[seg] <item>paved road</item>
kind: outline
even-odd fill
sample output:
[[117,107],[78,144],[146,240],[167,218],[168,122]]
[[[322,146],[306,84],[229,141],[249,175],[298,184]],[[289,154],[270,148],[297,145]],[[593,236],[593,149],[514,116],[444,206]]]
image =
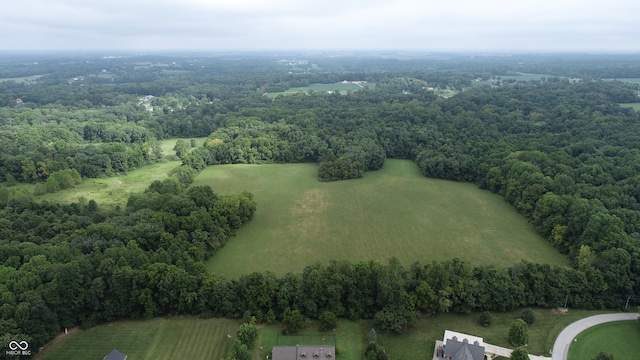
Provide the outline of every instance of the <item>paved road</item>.
[[606,314],[593,316],[579,320],[571,324],[561,331],[554,344],[552,355],[552,360],[566,360],[570,344],[579,333],[590,327],[600,324],[610,322],[628,320],[635,320],[639,317],[637,313],[616,313],[614,314]]

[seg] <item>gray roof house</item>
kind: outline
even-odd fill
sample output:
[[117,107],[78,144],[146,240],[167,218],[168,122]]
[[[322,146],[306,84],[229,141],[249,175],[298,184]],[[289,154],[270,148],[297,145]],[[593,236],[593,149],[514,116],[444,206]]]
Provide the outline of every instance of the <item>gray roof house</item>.
[[302,360],[306,359],[313,360],[333,360],[335,357],[335,346],[331,345],[298,345],[296,346],[274,346],[272,350],[272,360]]
[[127,355],[125,355],[120,352],[116,349],[114,349],[106,356],[105,356],[103,360],[125,360],[127,359]]
[[455,335],[452,339],[447,339],[444,349],[444,359],[451,360],[484,360],[485,348],[476,340],[472,345],[466,338],[462,341],[458,341],[457,337]]

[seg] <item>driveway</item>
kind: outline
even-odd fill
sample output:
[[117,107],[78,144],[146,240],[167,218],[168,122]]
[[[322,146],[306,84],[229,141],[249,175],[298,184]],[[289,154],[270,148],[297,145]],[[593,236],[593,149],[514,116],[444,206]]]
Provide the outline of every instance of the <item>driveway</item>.
[[552,353],[552,360],[566,360],[567,358],[569,347],[574,338],[581,332],[590,327],[604,323],[617,321],[632,320],[636,320],[638,317],[638,313],[617,313],[613,314],[605,314],[588,317],[575,322],[563,329],[555,341]]

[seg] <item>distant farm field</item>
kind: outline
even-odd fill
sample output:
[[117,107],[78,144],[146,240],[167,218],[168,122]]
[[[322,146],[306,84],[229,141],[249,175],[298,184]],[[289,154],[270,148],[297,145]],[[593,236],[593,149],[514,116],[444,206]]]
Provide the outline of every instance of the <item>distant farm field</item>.
[[40,75],[36,75],[20,77],[8,78],[0,78],[0,82],[10,81],[14,81],[17,83],[22,83],[31,84],[37,81],[40,77],[44,76],[44,74]]
[[306,87],[296,87],[288,89],[283,92],[278,92],[268,93],[264,95],[270,98],[274,98],[280,95],[291,95],[299,93],[308,93],[310,90],[314,92],[326,92],[330,91],[332,92],[338,90],[341,94],[346,95],[349,89],[356,91],[365,88],[375,88],[376,84],[369,82],[356,84],[351,82],[336,82],[338,83],[327,84],[315,83],[317,84],[312,84]]
[[248,223],[219,251],[207,262],[208,271],[234,277],[254,271],[268,270],[278,274],[302,270],[305,266],[315,262],[326,263],[331,259],[366,260],[373,259],[384,262],[394,255],[406,266],[415,261],[443,260],[458,257],[474,264],[511,264],[522,259],[553,264],[568,264],[568,260],[560,254],[546,241],[507,203],[498,196],[482,190],[471,184],[425,178],[412,161],[387,160],[382,170],[366,173],[363,179],[323,183],[316,180],[317,164],[223,165],[208,167],[196,178],[195,185],[210,185],[218,194],[229,194],[248,189],[255,194],[257,209],[253,219]]
[[640,84],[640,78],[618,78],[614,79],[605,79],[603,80],[614,81],[619,81],[634,84]]
[[621,103],[620,106],[622,107],[631,108],[635,110],[636,111],[640,111],[640,102],[636,103]]
[[127,360],[212,359],[224,359],[233,341],[227,338],[227,334],[235,334],[242,320],[216,319],[205,320],[186,317],[177,317],[172,319],[160,318],[144,321],[121,321],[103,325],[87,330],[79,330],[62,338],[48,346],[35,357],[39,360],[98,359],[102,359],[114,349],[128,356]]
[[547,78],[557,77],[553,75],[544,74],[528,73],[517,73],[514,75],[501,75],[502,80],[506,80],[527,81],[537,81],[542,79],[543,78]]

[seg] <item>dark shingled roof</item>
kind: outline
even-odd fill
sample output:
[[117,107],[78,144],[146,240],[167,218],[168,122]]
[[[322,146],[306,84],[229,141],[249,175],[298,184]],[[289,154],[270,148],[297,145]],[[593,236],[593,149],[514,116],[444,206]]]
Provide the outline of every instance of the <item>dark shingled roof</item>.
[[335,357],[335,346],[331,345],[299,345],[297,346],[274,346],[272,350],[272,360],[333,360]]
[[475,341],[474,344],[470,344],[466,338],[462,342],[458,341],[456,337],[451,338],[453,339],[447,339],[445,347],[445,358],[450,357],[454,360],[484,360],[485,347],[481,346]]
[[125,360],[127,359],[127,355],[125,355],[120,352],[116,349],[113,349],[111,353],[109,355],[105,356],[103,360]]

